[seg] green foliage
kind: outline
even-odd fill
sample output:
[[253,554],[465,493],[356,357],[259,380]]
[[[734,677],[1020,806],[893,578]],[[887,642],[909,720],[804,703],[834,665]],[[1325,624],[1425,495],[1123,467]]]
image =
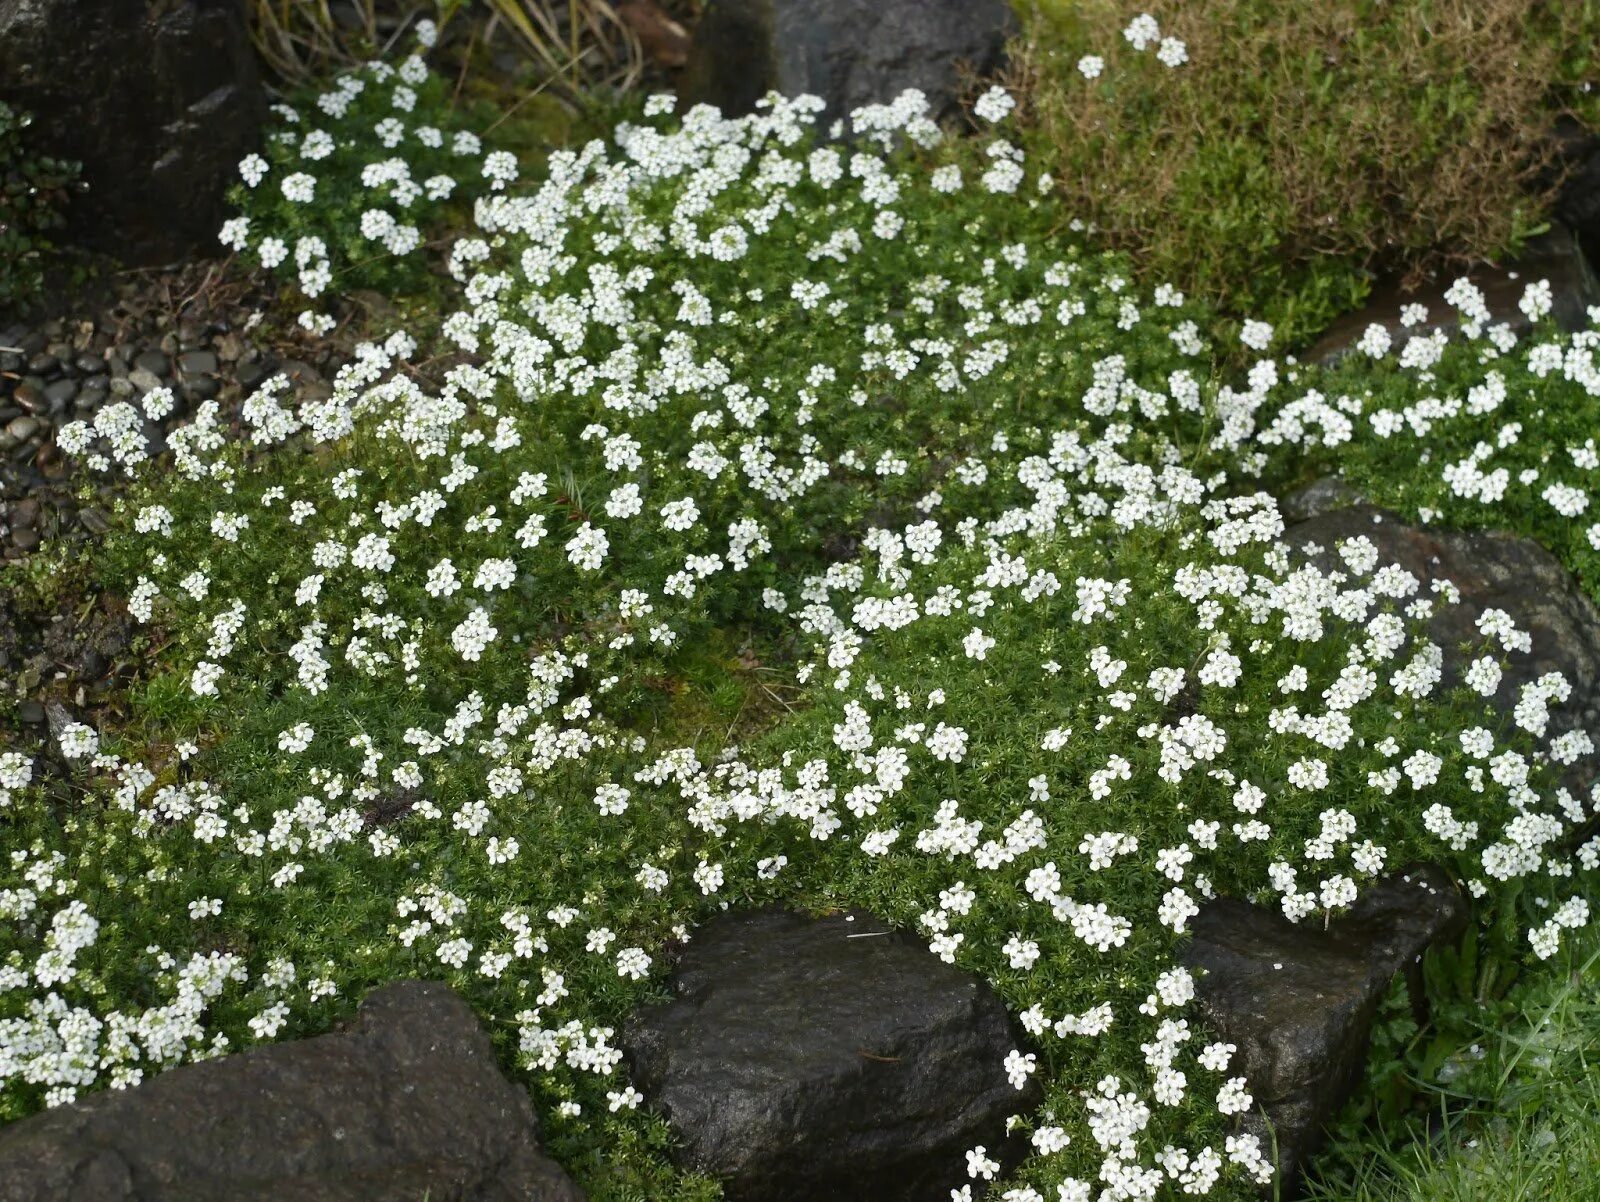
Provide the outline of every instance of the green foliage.
[[31,308],[44,279],[45,267],[54,248],[48,234],[64,226],[63,211],[78,180],[79,164],[37,154],[30,149],[24,134],[32,118],[0,101],[0,311]]
[[1600,1163],[1600,1131],[1593,1119],[1600,1097],[1594,1070],[1600,1051],[1600,940],[1592,934],[1569,946],[1548,965],[1522,975],[1513,989],[1505,987],[1517,971],[1514,959],[1480,956],[1476,933],[1461,951],[1429,956],[1426,966],[1432,1020],[1418,1030],[1400,989],[1390,1001],[1369,1079],[1384,1100],[1375,1113],[1360,1102],[1345,1115],[1329,1154],[1319,1163],[1309,1196],[1318,1202],[1585,1202],[1594,1197],[1595,1166]]

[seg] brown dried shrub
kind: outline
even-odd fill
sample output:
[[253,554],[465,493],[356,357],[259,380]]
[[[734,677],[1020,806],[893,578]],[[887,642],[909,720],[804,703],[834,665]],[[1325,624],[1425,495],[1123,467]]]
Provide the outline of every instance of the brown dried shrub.
[[[1032,0],[1012,69],[1038,155],[1046,157],[1068,204],[1109,242],[1131,253],[1148,277],[1202,293],[1230,310],[1261,315],[1305,334],[1359,301],[1375,275],[1410,276],[1511,253],[1544,219],[1550,200],[1550,128],[1584,74],[1600,23],[1600,7],[1591,0],[1191,0],[1151,9],[1163,32],[1186,43],[1189,62],[1172,69],[1158,61],[1154,47],[1138,52],[1122,37],[1133,11],[1124,0]],[[1104,72],[1089,81],[1075,67],[1086,53],[1104,57]]]

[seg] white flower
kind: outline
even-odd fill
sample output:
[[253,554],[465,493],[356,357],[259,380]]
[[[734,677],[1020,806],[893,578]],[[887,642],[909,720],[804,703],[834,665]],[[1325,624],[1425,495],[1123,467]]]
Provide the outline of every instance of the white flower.
[[1265,351],[1270,345],[1275,331],[1269,323],[1253,319],[1244,321],[1240,335],[1240,341],[1249,348],[1258,351]]
[[1157,21],[1149,13],[1140,13],[1123,31],[1124,38],[1138,51],[1142,51],[1161,37]]
[[991,123],[997,123],[1005,118],[1015,107],[1015,100],[1005,88],[998,86],[992,86],[975,102],[973,111],[980,118]]
[[1157,52],[1157,59],[1169,68],[1177,68],[1188,61],[1186,45],[1181,40],[1171,37],[1167,37],[1162,39]]
[[1078,60],[1076,68],[1085,79],[1092,80],[1100,76],[1104,68],[1104,59],[1096,55],[1085,55]]
[[302,172],[298,172],[285,177],[281,185],[283,195],[293,203],[309,204],[314,198],[317,181],[315,177]]

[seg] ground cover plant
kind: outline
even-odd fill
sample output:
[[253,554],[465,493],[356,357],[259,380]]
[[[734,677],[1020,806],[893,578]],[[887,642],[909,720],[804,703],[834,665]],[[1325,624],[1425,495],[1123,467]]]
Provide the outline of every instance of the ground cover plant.
[[[447,261],[459,299],[437,332],[457,361],[429,383],[410,332],[363,346],[326,396],[295,400],[284,378],[263,385],[230,435],[208,401],[152,468],[141,419],[171,402],[159,389],[62,432],[63,448],[134,484],[96,566],[164,646],[127,729],[101,732],[67,720],[53,734],[66,772],[13,753],[0,758],[0,1116],[9,1119],[227,1048],[323,1029],[379,981],[442,975],[470,999],[539,1102],[553,1151],[596,1197],[715,1197],[716,1185],[671,1168],[667,1134],[626,1079],[615,1034],[698,922],[725,905],[863,906],[925,933],[934,952],[991,980],[1029,1032],[1004,1067],[1045,1087],[1042,1106],[1016,1118],[1034,1153],[999,1189],[1008,1202],[1255,1194],[1270,1151],[1228,1127],[1253,1102],[1230,1047],[1208,1037],[1190,1011],[1195,982],[1175,959],[1187,923],[1208,895],[1243,895],[1315,925],[1347,908],[1365,880],[1420,858],[1447,864],[1526,958],[1551,958],[1589,917],[1595,801],[1558,787],[1556,770],[1595,751],[1587,736],[1548,722],[1563,681],[1539,681],[1508,723],[1469,686],[1445,691],[1426,616],[1454,602],[1350,540],[1330,573],[1288,554],[1270,484],[1322,465],[1368,479],[1400,422],[1425,439],[1438,410],[1491,422],[1501,374],[1525,424],[1593,409],[1593,334],[1550,352],[1546,325],[1524,346],[1488,325],[1454,352],[1426,338],[1328,374],[1272,358],[1272,327],[1252,320],[1226,348],[1205,340],[1214,313],[1169,285],[1137,287],[1127,258],[1093,248],[1008,128],[1012,97],[994,88],[976,104],[983,137],[946,139],[916,94],[855,114],[855,146],[817,143],[810,101],[776,99],[738,121],[655,97],[605,139],[551,155],[536,184],[483,196]],[[1480,624],[1482,676],[1527,648],[1503,613]],[[997,1175],[991,1148],[966,1158],[975,1189]],[[1576,454],[1559,479],[1587,498],[1595,484]],[[708,681],[706,658],[731,652],[744,674]]]
[[1072,211],[1134,256],[1144,276],[1204,294],[1226,310],[1269,320],[1292,342],[1315,334],[1364,297],[1374,272],[1403,275],[1501,257],[1543,224],[1548,212],[1550,135],[1557,115],[1568,110],[1594,129],[1597,115],[1587,87],[1600,11],[1595,5],[1430,0],[1401,4],[1348,0],[1283,5],[1254,0],[1203,0],[1137,16],[1107,0],[1036,0],[1020,7],[1029,28],[1016,56],[1035,124],[1029,150],[1049,166]]

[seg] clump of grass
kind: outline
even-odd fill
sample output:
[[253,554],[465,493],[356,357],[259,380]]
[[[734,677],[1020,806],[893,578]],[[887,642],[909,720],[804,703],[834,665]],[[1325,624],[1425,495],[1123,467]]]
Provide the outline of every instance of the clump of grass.
[[[1152,8],[1162,36],[1183,43],[1187,60],[1171,67],[1159,58],[1157,38],[1140,50],[1126,36],[1131,10],[1111,0],[1031,0],[1017,67],[1036,127],[1035,148],[1049,161],[1068,208],[1134,257],[1147,277],[1202,292],[1226,309],[1273,320],[1291,340],[1314,332],[1362,299],[1374,272],[1405,275],[1506,254],[1540,226],[1548,209],[1550,138],[1554,118],[1584,70],[1600,21],[1594,4],[1530,4],[1522,0],[1428,0],[1399,4],[1362,0],[1290,5],[1269,0],[1201,0]],[[1078,67],[1086,55],[1101,60],[1092,80]]]
[[1595,1166],[1600,1163],[1600,1128],[1594,1120],[1600,1101],[1595,1065],[1600,1055],[1600,942],[1590,933],[1524,980],[1502,1000],[1474,997],[1471,988],[1427,1030],[1419,1032],[1400,1007],[1384,1037],[1378,1072],[1403,1078],[1413,1103],[1404,1118],[1361,1125],[1350,1121],[1310,1182],[1309,1197],[1316,1202],[1481,1202],[1583,1202],[1594,1195]]

